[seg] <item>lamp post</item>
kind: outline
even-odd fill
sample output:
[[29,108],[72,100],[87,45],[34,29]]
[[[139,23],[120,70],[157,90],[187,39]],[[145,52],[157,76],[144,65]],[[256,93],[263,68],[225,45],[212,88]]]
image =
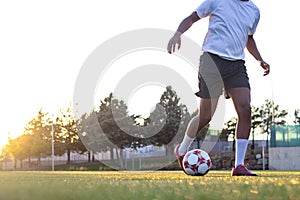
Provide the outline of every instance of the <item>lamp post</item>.
[[262,160],[263,158],[262,162],[263,166],[263,170],[265,170],[265,140],[264,133],[265,135],[264,130],[264,125],[265,127],[264,118],[264,104],[262,107],[262,132],[263,136],[262,145]]
[[54,117],[52,114],[52,119],[51,134],[52,138],[51,141],[51,145],[52,159],[52,171],[54,171],[54,126],[55,122]]

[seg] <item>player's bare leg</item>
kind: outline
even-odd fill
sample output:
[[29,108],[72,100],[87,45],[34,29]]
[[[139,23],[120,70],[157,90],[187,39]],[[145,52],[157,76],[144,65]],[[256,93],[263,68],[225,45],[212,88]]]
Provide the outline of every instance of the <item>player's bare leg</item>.
[[178,154],[180,155],[184,155],[187,151],[191,144],[195,138],[198,132],[210,122],[215,111],[217,106],[218,101],[218,97],[214,99],[200,99],[200,104],[199,111],[198,115],[191,119],[191,120],[188,125],[184,138],[178,149]]
[[251,106],[250,104],[251,100],[250,93],[250,89],[246,87],[242,87],[244,88],[233,88],[228,91],[233,101],[238,117],[238,121],[236,129],[236,147],[235,164],[234,168],[232,172],[232,175],[237,176],[256,176],[256,174],[250,172],[244,165],[244,160],[247,149],[249,136],[250,135],[251,125]]

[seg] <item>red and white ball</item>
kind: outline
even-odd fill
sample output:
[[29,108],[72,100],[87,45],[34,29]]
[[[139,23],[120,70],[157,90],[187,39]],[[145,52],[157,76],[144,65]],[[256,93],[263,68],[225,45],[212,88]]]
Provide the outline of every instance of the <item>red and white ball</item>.
[[186,153],[183,159],[183,168],[186,173],[186,174],[194,176],[203,176],[208,173],[212,165],[212,163],[210,157],[206,151],[199,149],[195,149]]

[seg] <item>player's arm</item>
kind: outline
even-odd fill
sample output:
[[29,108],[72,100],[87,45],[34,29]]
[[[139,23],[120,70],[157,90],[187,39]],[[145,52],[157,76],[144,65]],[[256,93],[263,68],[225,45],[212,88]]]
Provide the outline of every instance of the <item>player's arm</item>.
[[174,52],[175,52],[176,45],[178,45],[178,49],[180,48],[181,44],[181,35],[189,29],[193,24],[194,23],[200,19],[200,18],[196,12],[193,12],[193,13],[184,19],[180,24],[176,32],[173,37],[169,41],[167,49],[170,54]]
[[260,62],[260,66],[265,70],[264,72],[264,76],[269,74],[270,72],[270,65],[263,60],[259,52],[255,41],[253,37],[253,35],[250,35],[249,34],[248,39],[246,47],[249,52],[254,58]]

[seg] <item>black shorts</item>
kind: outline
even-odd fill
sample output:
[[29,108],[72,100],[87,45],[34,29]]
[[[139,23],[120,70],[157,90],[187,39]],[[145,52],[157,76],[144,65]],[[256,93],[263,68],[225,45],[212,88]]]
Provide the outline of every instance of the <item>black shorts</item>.
[[[221,58],[220,56],[211,53],[205,52],[200,56],[200,61],[198,77],[199,85],[199,92],[195,93],[198,97],[207,99],[218,98],[223,92],[227,93],[226,91],[232,88],[246,87],[250,89],[249,79],[247,73],[245,62],[244,60],[234,60],[234,61]],[[229,97],[225,95],[225,97]]]

